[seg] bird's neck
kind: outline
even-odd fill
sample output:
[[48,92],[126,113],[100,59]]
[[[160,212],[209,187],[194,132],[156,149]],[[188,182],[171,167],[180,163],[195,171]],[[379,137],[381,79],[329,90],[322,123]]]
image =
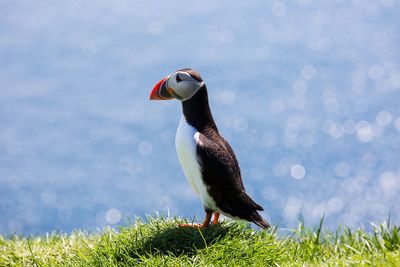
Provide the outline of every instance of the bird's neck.
[[200,132],[211,130],[218,132],[217,128],[212,115],[208,101],[208,95],[206,86],[204,85],[194,96],[187,100],[182,102],[182,108],[184,116],[188,124],[195,128]]

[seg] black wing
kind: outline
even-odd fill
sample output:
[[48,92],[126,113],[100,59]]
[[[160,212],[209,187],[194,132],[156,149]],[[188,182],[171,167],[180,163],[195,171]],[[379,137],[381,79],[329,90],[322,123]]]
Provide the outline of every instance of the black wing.
[[208,191],[215,201],[218,207],[224,212],[232,216],[251,221],[254,221],[253,217],[257,215],[256,209],[261,211],[264,209],[252,200],[245,191],[241,177],[239,165],[235,155],[232,149],[225,139],[218,134],[211,139],[202,134],[200,134],[197,144],[197,152],[202,170],[203,179],[206,185],[208,185]]

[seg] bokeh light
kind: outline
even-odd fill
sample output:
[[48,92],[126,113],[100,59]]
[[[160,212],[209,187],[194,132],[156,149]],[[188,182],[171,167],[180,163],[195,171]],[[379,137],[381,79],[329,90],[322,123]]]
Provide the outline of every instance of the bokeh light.
[[285,3],[281,2],[274,2],[272,6],[272,13],[274,16],[279,17],[285,16],[286,12],[286,7]]
[[306,172],[305,168],[301,165],[300,164],[296,164],[292,166],[290,170],[291,176],[295,179],[301,179],[305,177]]
[[106,217],[106,221],[111,224],[115,224],[119,222],[120,221],[122,216],[119,210],[113,208],[108,210],[105,215]]

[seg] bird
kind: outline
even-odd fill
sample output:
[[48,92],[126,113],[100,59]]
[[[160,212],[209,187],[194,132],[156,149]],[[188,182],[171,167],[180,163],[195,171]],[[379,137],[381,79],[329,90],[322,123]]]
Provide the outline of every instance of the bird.
[[176,71],[157,82],[150,93],[150,100],[170,100],[175,99],[181,101],[182,107],[182,114],[175,138],[175,144],[177,155],[185,176],[193,189],[199,196],[206,214],[202,224],[180,224],[181,227],[205,228],[211,225],[211,218],[214,213],[212,224],[217,224],[221,214],[233,219],[252,222],[261,228],[266,229],[271,225],[258,213],[264,209],[250,197],[245,190],[238,161],[232,148],[219,132],[211,112],[206,84],[197,70],[185,68]]

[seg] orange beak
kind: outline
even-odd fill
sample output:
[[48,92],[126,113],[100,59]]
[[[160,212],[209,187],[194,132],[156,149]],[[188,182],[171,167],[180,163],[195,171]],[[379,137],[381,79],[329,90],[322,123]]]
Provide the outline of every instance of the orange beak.
[[162,79],[155,85],[150,94],[150,100],[169,100],[175,98],[168,92],[166,84],[169,77],[167,77]]

